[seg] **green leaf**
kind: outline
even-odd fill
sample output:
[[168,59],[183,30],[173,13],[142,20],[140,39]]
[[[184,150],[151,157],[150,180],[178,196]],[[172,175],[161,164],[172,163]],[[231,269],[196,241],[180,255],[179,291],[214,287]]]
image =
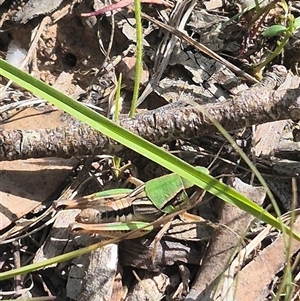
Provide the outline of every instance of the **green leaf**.
[[[195,185],[194,183],[186,179],[181,177],[176,174],[170,174],[151,180],[145,183],[145,189],[146,195],[156,207],[166,213],[171,213],[177,210],[172,204],[165,207],[166,204],[170,201],[176,196],[184,202],[185,200],[188,201],[188,196],[185,190]],[[204,173],[209,174],[209,170],[203,167],[197,166],[196,169]]]
[[300,28],[300,16],[298,17],[294,20],[294,29],[296,30]]
[[267,28],[266,29],[263,34],[263,36],[269,37],[273,37],[274,36],[279,35],[287,30],[287,28],[285,26],[281,25],[275,25],[271,26]]
[[182,178],[176,174],[170,174],[148,181],[145,185],[145,189],[146,195],[156,207],[160,210],[182,190],[184,189],[182,182]]

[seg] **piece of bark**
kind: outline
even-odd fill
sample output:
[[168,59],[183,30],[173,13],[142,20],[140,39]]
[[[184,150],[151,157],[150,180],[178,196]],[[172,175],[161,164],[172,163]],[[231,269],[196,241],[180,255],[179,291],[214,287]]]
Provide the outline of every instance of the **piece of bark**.
[[273,155],[279,144],[280,139],[284,128],[288,121],[284,120],[279,120],[281,121],[276,121],[262,124],[258,125],[255,131],[253,137],[254,142],[255,140],[255,144],[254,148],[256,157],[266,158],[270,158]]
[[[222,278],[222,274],[226,269],[228,264],[234,256],[240,243],[241,238],[253,219],[251,215],[234,206],[225,203],[222,210],[220,224],[225,226],[216,231],[212,239],[206,256],[203,261],[201,269],[190,292],[185,301],[197,300],[198,301],[209,301],[216,285]],[[263,203],[266,193],[262,187],[254,187],[244,183],[236,177],[232,182],[232,186],[238,191],[256,203],[260,205]]]
[[[145,269],[152,271],[159,271],[160,267],[171,266],[178,263],[186,263],[196,265],[200,265],[201,259],[203,254],[203,250],[201,250],[201,246],[194,242],[172,241],[164,237],[157,243],[155,251],[153,250],[154,246],[153,237],[146,236],[148,237],[131,240],[125,240],[120,243],[120,261],[122,265],[135,267]],[[154,262],[152,262],[152,252],[154,252]]]
[[[286,261],[288,260],[286,252],[287,251],[283,236],[282,234],[280,237],[262,251],[258,253],[259,255],[255,258],[239,272],[236,278],[235,297],[235,301],[246,301],[250,300],[257,301],[264,300],[269,293],[269,285],[280,269],[282,269]],[[291,256],[298,251],[300,247],[300,243],[294,239],[291,239],[290,254]],[[300,219],[298,216],[293,226],[293,231],[300,233]]]
[[[124,128],[156,144],[160,144],[177,139],[196,138],[216,131],[215,126],[202,112],[208,112],[214,119],[222,124],[228,131],[256,124],[272,121],[300,117],[300,91],[299,87],[300,77],[288,75],[286,80],[280,88],[274,91],[275,87],[284,79],[286,75],[276,70],[268,74],[263,82],[252,87],[227,101],[218,103],[199,105],[196,100],[189,104],[175,103],[144,113],[137,114],[134,119],[124,118],[120,120],[120,125]],[[22,158],[57,156],[64,157],[106,153],[121,156],[125,148],[86,125],[73,121],[69,126],[53,130],[47,129],[32,131],[14,130],[10,131],[0,130],[0,160],[14,160]]]
[[84,300],[95,301],[110,300],[117,270],[118,258],[118,246],[115,244],[109,244],[94,251],[90,254],[89,259],[88,269],[86,271],[84,279],[80,296],[76,299],[79,301],[86,301]]
[[268,159],[274,156],[281,158],[285,158],[291,160],[300,161],[300,143],[296,141],[293,136],[296,126],[293,126],[298,123],[294,123],[290,120],[279,120],[281,121],[276,121],[259,125],[257,126],[255,131],[253,135],[253,139],[255,143],[254,149],[256,157],[263,159]]
[[[279,201],[281,206],[288,211],[293,209],[291,208],[299,208],[300,204],[300,200],[298,197],[298,200],[296,204],[292,204],[293,196],[292,181],[292,177],[283,177],[271,175],[264,175],[264,178],[268,186]],[[295,176],[295,180],[299,188],[300,182],[300,178]]]
[[[33,260],[33,263],[41,262],[49,258],[52,258],[56,256],[60,255],[69,251],[74,251],[74,246],[72,242],[72,238],[69,230],[68,229],[70,222],[73,222],[80,211],[78,208],[73,210],[63,211],[58,212],[53,226],[49,235],[46,240],[43,244],[37,251]],[[53,264],[52,267],[58,264]]]
[[[125,300],[128,301],[152,300],[160,300],[164,297],[165,291],[169,283],[169,277],[163,273],[159,273],[153,276],[153,274],[144,270],[142,279],[137,279],[138,281],[130,292]],[[138,277],[138,275],[135,276]]]
[[291,139],[281,139],[278,146],[274,151],[275,156],[282,158],[284,158],[295,161],[300,161],[300,142],[298,141],[294,141]]
[[291,177],[299,175],[300,167],[300,160],[298,161],[293,161],[284,159],[280,159],[278,160],[274,160],[272,163],[272,167],[275,173],[278,174],[282,174],[284,177],[285,175]]
[[25,24],[29,20],[40,15],[44,15],[52,12],[59,7],[59,5],[64,1],[62,0],[54,0],[50,1],[46,0],[29,0],[16,14],[12,19],[15,22],[19,22]]

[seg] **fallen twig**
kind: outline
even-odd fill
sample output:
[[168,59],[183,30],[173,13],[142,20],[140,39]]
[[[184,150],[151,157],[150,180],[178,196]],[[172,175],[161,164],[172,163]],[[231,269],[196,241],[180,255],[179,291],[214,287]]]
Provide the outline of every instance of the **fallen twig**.
[[[290,119],[300,119],[300,77],[288,75],[286,81],[277,90],[273,89],[286,77],[281,68],[268,74],[262,82],[233,97],[227,101],[218,103],[211,103],[193,106],[189,104],[179,102],[170,104],[148,112],[137,114],[135,118],[120,117],[120,125],[130,131],[156,144],[160,144],[177,139],[187,140],[216,132],[214,125],[201,112],[207,112],[228,131],[238,129],[243,127],[277,120]],[[0,130],[0,160],[11,160],[47,157],[66,157],[105,153],[112,154],[120,154],[125,148],[86,125],[74,120],[66,127],[51,129],[31,130],[27,131],[21,130]],[[201,103],[196,98],[193,102]]]

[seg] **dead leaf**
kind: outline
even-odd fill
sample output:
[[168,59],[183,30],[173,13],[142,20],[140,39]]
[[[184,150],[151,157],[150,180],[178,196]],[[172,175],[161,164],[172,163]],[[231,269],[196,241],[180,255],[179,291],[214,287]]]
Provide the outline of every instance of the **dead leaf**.
[[[0,230],[5,228],[40,205],[44,200],[50,196],[67,177],[77,163],[77,159],[46,158],[44,159],[35,159],[0,162],[0,171],[1,175],[0,188]],[[41,112],[33,108],[29,108],[19,112],[18,111],[10,121],[2,126],[5,129],[24,129],[51,128],[60,126],[63,124],[60,118],[62,114],[60,111]],[[51,105],[47,109],[52,110]]]
[[[127,88],[131,90],[133,86],[135,77],[135,66],[136,58],[134,57],[126,57],[117,65],[116,70],[118,73],[122,73],[123,82],[126,86]],[[149,72],[147,67],[144,63],[143,65],[143,69],[141,75],[140,84],[143,85],[147,83],[149,79]]]
[[10,162],[1,162],[0,165],[1,180],[0,185],[0,198],[1,202],[0,207],[0,230],[1,230],[10,225],[10,224],[34,209],[38,206],[57,189],[57,188],[67,177],[72,170],[77,161],[76,159],[46,158],[48,159],[36,159],[22,160]]

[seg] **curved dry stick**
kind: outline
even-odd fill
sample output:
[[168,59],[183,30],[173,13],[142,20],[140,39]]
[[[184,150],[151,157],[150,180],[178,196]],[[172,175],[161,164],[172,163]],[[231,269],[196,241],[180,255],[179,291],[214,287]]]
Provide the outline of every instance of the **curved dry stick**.
[[[300,120],[300,77],[287,75],[280,65],[272,72],[267,75],[261,83],[257,84],[227,101],[194,106],[184,103],[173,103],[145,113],[137,114],[134,119],[124,118],[120,120],[120,125],[126,129],[156,144],[160,144],[177,139],[186,139],[198,137],[216,132],[214,125],[201,112],[207,112],[228,131],[244,127],[267,122],[292,118]],[[121,155],[126,148],[86,125],[73,120],[69,126],[55,129],[27,130],[0,130],[0,160],[11,160],[47,157],[67,157],[106,153]],[[273,90],[284,80],[286,80],[277,90]]]

